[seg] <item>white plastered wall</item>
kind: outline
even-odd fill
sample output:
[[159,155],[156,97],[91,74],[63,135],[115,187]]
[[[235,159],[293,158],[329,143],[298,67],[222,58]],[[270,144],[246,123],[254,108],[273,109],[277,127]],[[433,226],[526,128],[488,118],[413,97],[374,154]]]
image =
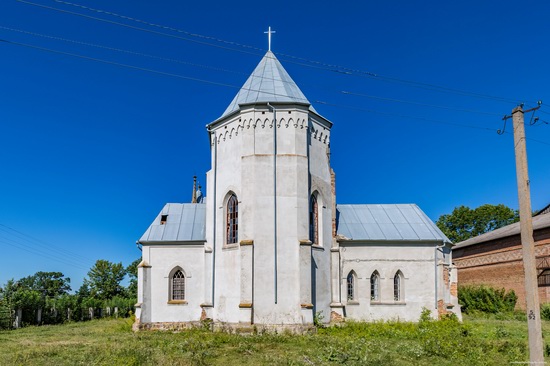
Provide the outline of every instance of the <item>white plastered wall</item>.
[[[146,245],[142,246],[143,258],[150,266],[149,272],[151,278],[150,299],[143,299],[150,307],[150,322],[186,322],[199,321],[201,313],[200,305],[203,299],[203,283],[204,249],[202,244],[198,244],[172,245],[168,244],[156,245]],[[180,267],[185,275],[185,303],[169,304],[170,272],[176,267]]]
[[[435,300],[435,264],[434,260],[435,244],[431,243],[373,243],[353,244],[340,242],[341,260],[341,284],[342,302],[345,306],[345,314],[347,318],[368,321],[394,319],[404,321],[418,321],[423,308],[429,309],[433,316],[437,316],[437,312]],[[371,301],[370,277],[375,270],[380,274],[379,301]],[[348,273],[353,270],[356,274],[355,297],[354,301],[347,301],[347,279]],[[398,270],[403,274],[402,289],[403,301],[394,301],[394,277]]]

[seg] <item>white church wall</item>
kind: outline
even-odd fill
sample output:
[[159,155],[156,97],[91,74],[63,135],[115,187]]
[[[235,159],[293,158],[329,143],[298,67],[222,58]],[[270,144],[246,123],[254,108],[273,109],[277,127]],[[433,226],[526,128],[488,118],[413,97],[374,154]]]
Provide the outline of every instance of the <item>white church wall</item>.
[[[215,255],[215,263],[213,311],[211,315],[214,320],[224,322],[238,322],[239,314],[240,290],[240,264],[239,243],[226,243],[226,204],[230,194],[235,194],[238,200],[239,222],[239,241],[243,230],[243,222],[241,216],[246,207],[246,200],[243,201],[243,194],[241,178],[241,153],[243,135],[242,130],[239,126],[239,118],[234,118],[216,130],[217,145],[213,147],[213,166],[216,171],[216,191],[211,191],[211,197],[215,197],[216,222]],[[206,227],[208,242],[213,247],[213,215],[209,216]],[[214,169],[208,173],[208,185],[214,187]],[[209,203],[214,209],[214,202],[210,201]]]
[[[435,279],[434,244],[401,244],[395,243],[369,244],[353,244],[341,242],[342,277],[341,284],[342,302],[345,306],[345,316],[351,319],[371,321],[393,319],[405,321],[417,321],[424,307],[432,311],[432,316],[438,316],[435,301]],[[370,278],[375,270],[380,274],[379,301],[371,300],[371,289]],[[394,301],[394,277],[398,270],[403,274],[402,293],[403,300]],[[347,276],[352,270],[356,273],[355,300],[347,300]]]
[[[143,246],[143,250],[147,253],[151,277],[151,294],[150,305],[152,322],[182,322],[199,321],[201,313],[200,305],[203,299],[203,291],[204,285],[203,281],[204,251],[203,245],[170,245],[164,244]],[[170,296],[170,272],[176,267],[180,267],[185,275],[185,303],[169,304]]]

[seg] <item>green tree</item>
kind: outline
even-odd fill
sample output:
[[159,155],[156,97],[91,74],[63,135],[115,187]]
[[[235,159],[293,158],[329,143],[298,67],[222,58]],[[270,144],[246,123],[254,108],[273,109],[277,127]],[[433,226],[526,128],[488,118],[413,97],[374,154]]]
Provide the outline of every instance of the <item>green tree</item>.
[[143,259],[139,258],[138,258],[126,267],[126,272],[129,278],[129,284],[127,290],[127,297],[132,298],[137,298],[137,267],[141,261]]
[[510,224],[519,221],[519,214],[517,210],[514,210],[502,204],[497,205],[485,204],[475,209],[471,209],[466,206],[460,206],[455,208],[451,214],[445,214],[439,217],[436,224],[451,241],[457,243]]
[[33,275],[22,278],[18,282],[21,287],[31,290],[37,291],[46,297],[55,298],[67,294],[71,291],[70,282],[70,278],[66,278],[61,272],[44,272],[40,271]]
[[121,263],[115,263],[105,260],[97,260],[93,267],[92,267],[88,273],[88,278],[83,281],[89,287],[91,298],[102,300],[110,299],[115,296],[124,294],[124,287],[120,284],[126,274],[126,270]]

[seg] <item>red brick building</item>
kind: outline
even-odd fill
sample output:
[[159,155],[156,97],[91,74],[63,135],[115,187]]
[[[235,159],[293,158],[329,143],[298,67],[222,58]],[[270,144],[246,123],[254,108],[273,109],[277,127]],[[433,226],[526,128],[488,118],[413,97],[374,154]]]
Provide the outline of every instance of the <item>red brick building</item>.
[[[453,249],[453,261],[458,270],[459,285],[485,284],[494,287],[514,290],[518,297],[517,308],[525,309],[524,274],[519,222],[518,222],[467,240],[457,244]],[[535,252],[537,263],[539,294],[540,303],[550,302],[550,213],[547,207],[533,217],[533,235],[535,243]]]

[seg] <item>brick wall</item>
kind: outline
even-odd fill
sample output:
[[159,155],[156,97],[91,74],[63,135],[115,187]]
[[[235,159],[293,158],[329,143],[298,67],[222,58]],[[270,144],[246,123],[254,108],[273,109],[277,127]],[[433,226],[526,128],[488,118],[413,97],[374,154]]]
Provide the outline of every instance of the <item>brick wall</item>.
[[[485,284],[494,287],[514,290],[518,298],[516,308],[525,309],[524,275],[521,244],[519,235],[512,236],[453,250],[453,260],[458,269],[458,275],[459,285]],[[536,257],[539,259],[550,256],[550,227],[534,231]],[[550,302],[550,287],[539,287],[539,299],[541,303]]]

